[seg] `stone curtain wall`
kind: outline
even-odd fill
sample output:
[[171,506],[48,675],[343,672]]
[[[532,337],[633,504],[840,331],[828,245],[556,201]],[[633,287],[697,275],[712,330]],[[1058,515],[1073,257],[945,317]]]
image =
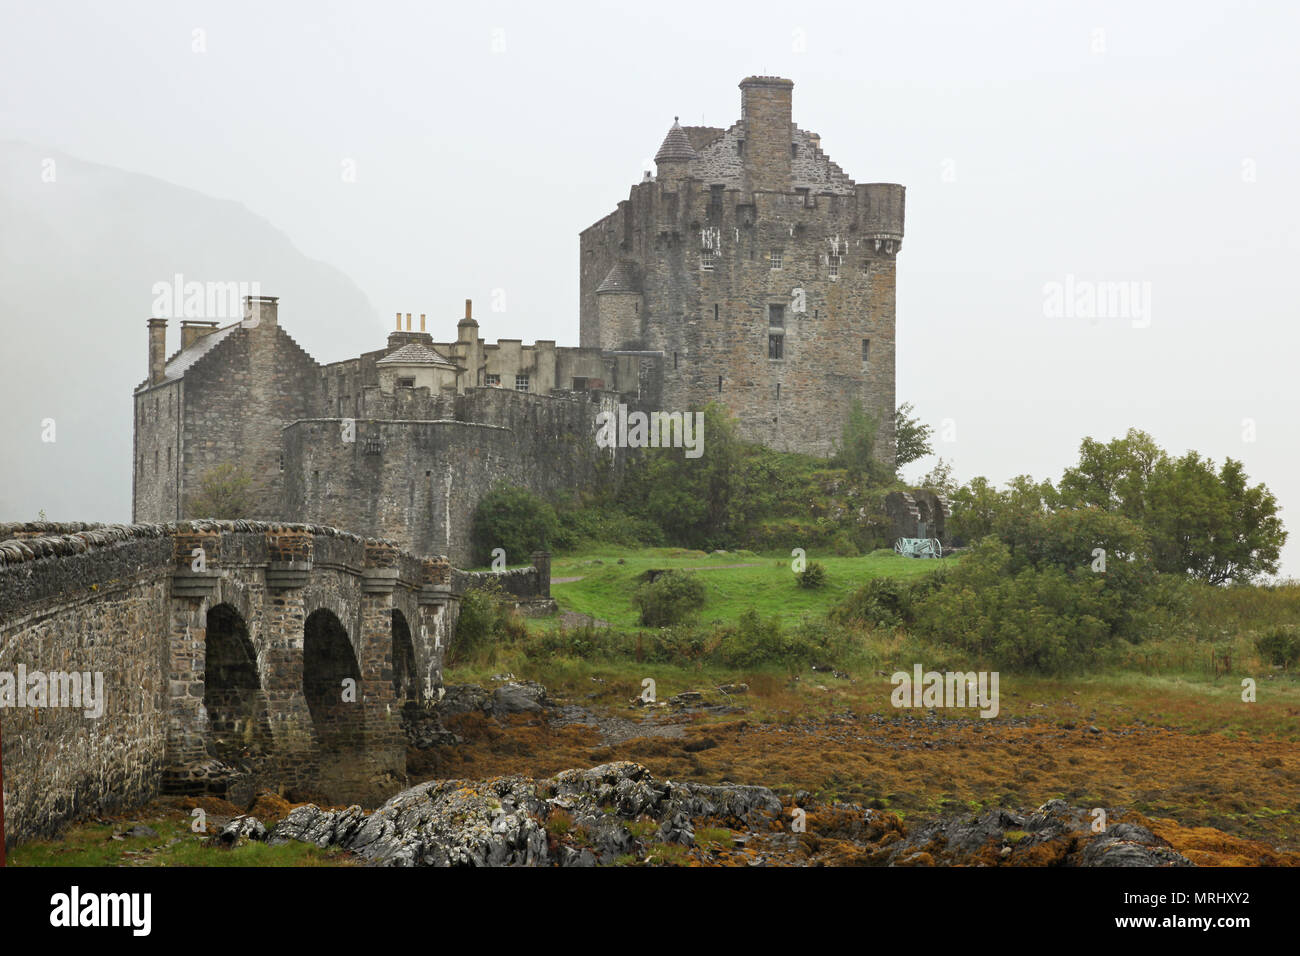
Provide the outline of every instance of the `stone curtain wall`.
[[[106,702],[101,717],[88,719],[79,708],[0,708],[10,841],[49,835],[79,816],[145,802],[158,792],[209,792],[247,800],[258,787],[295,786],[360,803],[384,799],[405,782],[405,747],[398,716],[404,708],[435,702],[442,682],[442,657],[452,638],[458,608],[446,559],[417,557],[392,544],[318,526],[226,521],[131,526],[39,523],[0,526],[0,670],[102,672]],[[347,641],[331,645],[327,677],[334,678],[340,653],[348,675],[359,679],[347,726],[316,727],[307,695],[306,621],[314,612],[329,616]],[[332,754],[328,729],[341,730],[353,754]],[[203,550],[205,567],[193,567],[193,549]]]
[[[476,388],[456,400],[457,421],[355,420],[354,441],[345,443],[340,419],[298,421],[284,429],[285,512],[293,520],[343,526],[390,540],[415,553],[442,553],[458,564],[471,562],[470,522],[480,500],[498,483],[517,485],[547,497],[568,496],[608,479],[609,458],[595,444],[595,417],[602,405],[582,397],[572,399],[524,394],[505,389]],[[506,556],[513,563],[527,556]]]

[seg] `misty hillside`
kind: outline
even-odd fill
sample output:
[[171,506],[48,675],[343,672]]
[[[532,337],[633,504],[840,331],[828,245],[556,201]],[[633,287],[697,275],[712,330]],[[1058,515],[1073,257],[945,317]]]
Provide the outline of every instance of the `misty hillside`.
[[[42,508],[51,520],[130,521],[132,422],[131,391],[147,377],[147,320],[153,312],[156,283],[172,285],[178,272],[186,282],[259,283],[261,294],[281,297],[281,322],[320,361],[333,361],[375,346],[386,328],[362,291],[337,268],[305,257],[282,232],[247,208],[150,177],[87,162],[22,143],[0,142],[0,344],[6,387],[4,415],[0,415],[0,442],[8,465],[0,482],[0,520],[33,520]],[[187,315],[169,314],[167,354],[179,348],[179,321]],[[43,419],[55,420],[55,442],[42,442]]]

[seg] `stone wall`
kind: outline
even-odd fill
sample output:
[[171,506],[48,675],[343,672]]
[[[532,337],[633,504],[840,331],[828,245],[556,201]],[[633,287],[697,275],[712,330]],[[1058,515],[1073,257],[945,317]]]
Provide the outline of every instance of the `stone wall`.
[[214,517],[189,514],[185,495],[198,488],[203,475],[218,465],[229,463],[239,466],[251,480],[250,492],[254,507],[249,517],[262,520],[283,520],[281,485],[281,430],[285,422],[318,415],[322,404],[320,367],[278,324],[274,310],[264,307],[257,327],[238,328],[185,372],[182,435],[185,451],[181,483],[181,512],[167,517]]
[[[0,672],[86,672],[102,674],[104,700],[102,716],[88,718],[81,707],[0,707],[3,740],[6,834],[8,843],[54,835],[70,820],[145,802],[155,796],[165,757],[168,680],[167,660],[171,540],[160,533],[138,535],[82,531],[79,539],[36,537],[14,540],[12,526],[0,548]],[[63,550],[62,556],[39,557],[57,547]]]
[[[290,520],[350,527],[370,536],[391,539],[404,548],[421,553],[445,554],[455,563],[471,563],[470,522],[480,500],[497,484],[513,484],[550,498],[567,497],[608,478],[609,458],[595,446],[595,415],[612,400],[606,392],[569,398],[536,396],[505,389],[475,388],[455,400],[456,421],[356,420],[354,442],[344,442],[339,419],[300,420],[284,429],[285,515]],[[507,556],[512,563],[524,556]]]

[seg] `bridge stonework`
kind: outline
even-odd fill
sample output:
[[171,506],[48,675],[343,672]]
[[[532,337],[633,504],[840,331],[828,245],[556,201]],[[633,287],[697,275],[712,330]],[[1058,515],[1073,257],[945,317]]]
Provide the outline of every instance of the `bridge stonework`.
[[[338,802],[377,804],[407,784],[402,712],[431,706],[441,694],[443,657],[453,637],[460,601],[453,582],[462,576],[443,558],[412,555],[389,541],[366,539],[328,527],[243,521],[196,521],[160,525],[0,524],[0,726],[9,842],[51,835],[79,816],[144,802],[161,792],[223,795],[239,804],[265,788]],[[57,674],[103,675],[103,712],[93,716],[59,697]],[[531,580],[550,565],[535,559],[533,568],[511,571],[507,587],[530,596],[549,593],[549,582]],[[55,692],[36,691],[35,674],[43,675]]]

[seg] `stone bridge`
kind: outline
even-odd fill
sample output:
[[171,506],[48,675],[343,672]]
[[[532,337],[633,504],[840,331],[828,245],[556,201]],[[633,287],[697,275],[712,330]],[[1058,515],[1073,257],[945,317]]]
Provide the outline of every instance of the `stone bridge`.
[[[384,540],[366,539],[329,527],[244,521],[199,521],[154,525],[0,525],[0,725],[9,840],[55,833],[64,822],[86,813],[142,802],[159,793],[214,793],[241,803],[262,788],[292,791],[336,802],[375,803],[406,784],[403,712],[427,707],[441,694],[443,657],[454,632],[465,573],[455,572],[445,558],[415,556]],[[539,553],[532,568],[503,573],[503,585],[525,598],[549,597],[549,557]],[[100,707],[87,695],[102,678]]]

